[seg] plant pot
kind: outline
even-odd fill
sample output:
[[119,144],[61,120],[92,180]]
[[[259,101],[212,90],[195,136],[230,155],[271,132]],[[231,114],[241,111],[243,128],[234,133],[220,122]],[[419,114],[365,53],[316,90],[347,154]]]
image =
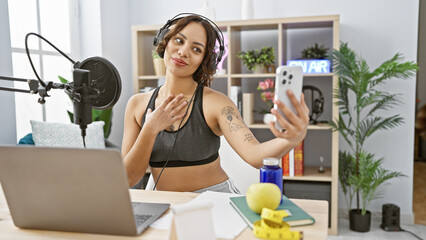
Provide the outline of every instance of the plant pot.
[[154,58],[153,61],[154,69],[156,77],[157,76],[165,76],[166,72],[166,68],[164,63],[164,59],[160,58]]
[[361,215],[361,210],[355,209],[351,209],[349,215],[350,228],[352,231],[361,232],[367,232],[370,230],[371,220],[371,215],[370,211],[366,211],[366,213],[365,215]]
[[265,73],[265,67],[262,65],[256,65],[253,70],[253,73],[259,74],[261,73]]
[[274,121],[276,120],[274,119],[275,117],[273,114],[269,113],[265,114],[263,116],[263,121],[265,124],[269,124],[269,122]]
[[276,68],[275,64],[270,64],[272,65],[268,65],[264,66],[266,74],[267,73],[274,73],[276,72]]

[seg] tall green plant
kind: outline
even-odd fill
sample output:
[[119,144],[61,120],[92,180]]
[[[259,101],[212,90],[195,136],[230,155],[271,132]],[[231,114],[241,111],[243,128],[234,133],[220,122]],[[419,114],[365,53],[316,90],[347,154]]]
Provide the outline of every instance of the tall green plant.
[[[109,137],[111,131],[112,123],[112,108],[109,109],[101,110],[96,109],[92,109],[92,122],[97,121],[102,121],[105,123],[103,128],[105,140]],[[74,114],[71,112],[67,110],[67,112],[71,122],[74,123]],[[68,80],[60,76],[58,76],[59,80],[64,84],[68,83]]]
[[[401,62],[402,56],[398,53],[375,69],[371,71],[365,59],[361,57],[348,47],[347,43],[341,43],[339,50],[333,50],[331,55],[334,71],[338,76],[338,86],[334,92],[334,96],[337,100],[336,104],[339,108],[339,118],[329,123],[334,131],[338,131],[350,147],[350,151],[340,151],[339,156],[339,178],[348,208],[351,208],[353,198],[356,194],[356,202],[357,208],[364,216],[369,203],[376,197],[381,197],[376,191],[379,185],[392,178],[404,176],[403,174],[386,170],[381,167],[382,158],[377,159],[374,155],[365,151],[365,144],[367,139],[380,130],[387,130],[397,127],[404,122],[402,117],[398,114],[386,117],[377,114],[379,110],[389,110],[394,106],[401,103],[399,95],[381,91],[377,88],[392,78],[406,79],[413,76],[417,69],[417,64],[413,62]],[[362,197],[362,206],[360,209],[360,193]]]

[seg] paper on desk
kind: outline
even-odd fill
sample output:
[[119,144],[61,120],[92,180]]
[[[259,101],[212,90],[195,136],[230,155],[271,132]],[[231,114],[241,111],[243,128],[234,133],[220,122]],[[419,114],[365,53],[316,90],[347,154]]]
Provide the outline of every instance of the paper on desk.
[[[233,239],[239,235],[247,226],[245,222],[233,208],[230,204],[229,196],[230,197],[240,196],[239,195],[228,193],[224,193],[208,191],[201,194],[186,204],[189,204],[201,201],[211,201],[213,204],[212,213],[213,221],[215,232],[217,238]],[[172,214],[168,213],[159,219],[150,226],[154,228],[165,229],[170,229]]]

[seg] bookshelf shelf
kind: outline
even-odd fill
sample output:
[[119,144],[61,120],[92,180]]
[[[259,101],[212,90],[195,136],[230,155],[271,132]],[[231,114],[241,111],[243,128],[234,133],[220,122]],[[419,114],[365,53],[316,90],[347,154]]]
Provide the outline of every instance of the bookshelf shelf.
[[231,74],[231,77],[234,78],[274,78],[275,80],[275,73],[268,73],[254,74],[248,73],[246,74]]
[[[230,77],[233,78],[271,78],[275,79],[275,73],[261,73],[257,74],[253,73],[248,73],[244,74],[231,74]],[[302,76],[307,77],[329,77],[334,75],[331,73],[327,73],[325,74],[305,74]],[[222,76],[224,77],[228,76],[226,75]]]
[[328,77],[326,76],[330,77],[333,76],[333,73],[324,73],[322,74],[305,74],[302,76],[307,77]]
[[332,181],[332,177],[331,168],[329,167],[325,167],[324,169],[324,173],[319,173],[318,171],[318,167],[316,166],[304,166],[304,175],[302,176],[297,176],[291,177],[287,176],[283,176],[283,180],[302,181],[313,181],[330,182]]

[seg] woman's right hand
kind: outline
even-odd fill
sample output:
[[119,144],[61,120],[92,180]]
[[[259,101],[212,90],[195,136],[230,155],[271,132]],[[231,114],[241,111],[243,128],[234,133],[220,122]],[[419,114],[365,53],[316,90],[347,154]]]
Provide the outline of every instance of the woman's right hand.
[[164,100],[153,112],[152,109],[148,109],[146,116],[144,127],[149,127],[157,133],[163,130],[174,123],[174,122],[179,120],[183,118],[186,112],[180,113],[183,108],[187,105],[187,101],[180,102],[184,95],[180,94],[175,97],[171,95]]

